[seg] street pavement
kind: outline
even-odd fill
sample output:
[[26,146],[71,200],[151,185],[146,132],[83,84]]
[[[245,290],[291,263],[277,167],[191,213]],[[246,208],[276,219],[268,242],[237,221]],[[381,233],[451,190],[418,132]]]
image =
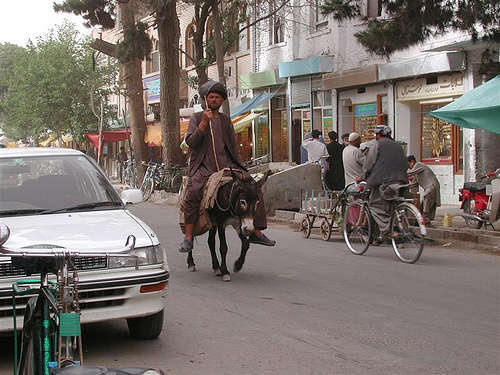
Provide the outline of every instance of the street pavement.
[[[213,274],[205,235],[196,241],[194,255],[198,270],[194,273],[187,272],[186,255],[178,253],[176,248],[181,239],[176,207],[145,203],[130,209],[156,231],[167,251],[171,275],[164,331],[157,341],[134,341],[128,337],[125,322],[106,322],[84,326],[85,363],[113,366],[128,365],[159,367],[169,374],[385,374],[473,375],[500,373],[499,274],[500,257],[471,249],[444,247],[426,247],[418,264],[408,265],[397,261],[390,247],[372,247],[363,257],[349,253],[340,237],[335,235],[328,243],[313,235],[308,240],[286,225],[272,224],[266,233],[279,243],[274,249],[255,245],[250,248],[244,268],[240,273],[232,273],[232,281],[226,284]],[[12,339],[0,337],[0,374],[11,374]],[[229,261],[231,265],[239,254],[239,242],[232,229],[228,229]]]

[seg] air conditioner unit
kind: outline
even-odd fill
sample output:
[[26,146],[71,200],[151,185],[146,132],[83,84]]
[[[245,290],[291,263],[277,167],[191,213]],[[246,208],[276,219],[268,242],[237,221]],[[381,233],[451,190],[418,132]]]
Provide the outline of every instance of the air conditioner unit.
[[225,66],[224,69],[224,75],[230,77],[231,75],[231,66]]

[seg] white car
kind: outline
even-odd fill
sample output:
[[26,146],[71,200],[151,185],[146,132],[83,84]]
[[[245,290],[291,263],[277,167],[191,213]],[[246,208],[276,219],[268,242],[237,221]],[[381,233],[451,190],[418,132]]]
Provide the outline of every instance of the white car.
[[[76,150],[48,148],[20,148],[16,149],[0,149],[0,223],[5,224],[10,228],[11,235],[4,246],[9,248],[38,247],[62,247],[87,251],[104,251],[123,247],[129,234],[136,237],[135,254],[139,256],[139,268],[134,258],[81,258],[77,263],[80,279],[79,286],[82,311],[81,322],[85,323],[126,318],[131,336],[144,339],[152,339],[158,337],[162,329],[169,274],[165,251],[160,244],[158,237],[147,225],[128,211],[126,205],[134,193],[139,193],[139,199],[135,198],[135,203],[142,198],[138,190],[123,191],[121,198],[93,159]],[[0,332],[13,330],[11,288],[14,281],[27,278],[23,270],[13,266],[8,258],[0,256]],[[23,308],[29,296],[18,299],[17,304],[21,309],[17,322],[18,327],[22,326]]]

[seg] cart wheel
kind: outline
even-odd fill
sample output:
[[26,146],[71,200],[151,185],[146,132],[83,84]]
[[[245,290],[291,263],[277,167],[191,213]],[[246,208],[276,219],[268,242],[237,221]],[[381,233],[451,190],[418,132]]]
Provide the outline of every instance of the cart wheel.
[[302,221],[301,225],[301,229],[303,233],[304,238],[309,238],[311,233],[311,223],[308,217],[305,217]]
[[320,229],[321,233],[321,237],[324,241],[328,241],[330,239],[332,230],[332,227],[329,222],[328,219],[324,218],[321,223]]

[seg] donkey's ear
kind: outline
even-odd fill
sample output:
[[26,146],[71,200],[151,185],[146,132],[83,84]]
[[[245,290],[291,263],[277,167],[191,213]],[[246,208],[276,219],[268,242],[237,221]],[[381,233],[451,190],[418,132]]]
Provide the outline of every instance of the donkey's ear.
[[262,187],[264,185],[268,178],[270,174],[270,170],[267,170],[264,174],[264,175],[257,183],[258,187]]
[[233,181],[237,181],[238,177],[234,172],[231,166],[230,168],[230,172],[233,179]]

